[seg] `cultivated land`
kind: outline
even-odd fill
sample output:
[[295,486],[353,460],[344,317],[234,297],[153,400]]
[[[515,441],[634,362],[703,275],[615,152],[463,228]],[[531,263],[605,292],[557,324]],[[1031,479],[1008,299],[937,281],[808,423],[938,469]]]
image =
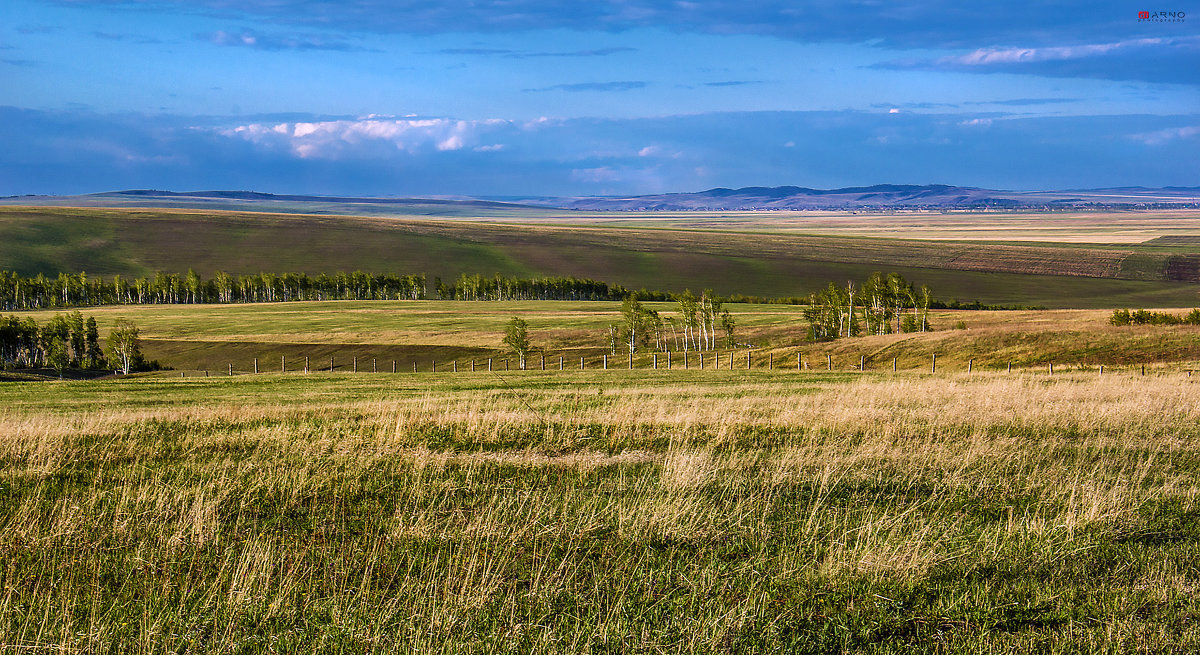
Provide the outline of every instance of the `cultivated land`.
[[1200,507],[1200,387],[1179,375],[835,373],[692,371],[664,378],[659,371],[550,373],[397,375],[289,374],[190,379],[139,377],[111,381],[0,384],[0,648],[12,652],[572,652],[1188,652],[1200,645]]
[[[763,296],[805,296],[831,280],[863,279],[874,271],[894,271],[933,289],[940,299],[1057,307],[1194,307],[1200,273],[1200,220],[1185,212],[1147,213],[1134,220],[1114,213],[1111,220],[1136,222],[1148,243],[1079,243],[1080,215],[1070,215],[1068,233],[1056,234],[1072,243],[1018,243],[1033,217],[1020,218],[1009,233],[995,233],[998,215],[946,215],[958,226],[939,233],[938,240],[897,239],[906,217],[861,216],[861,223],[883,231],[868,237],[832,225],[824,234],[797,235],[791,228],[768,230],[775,213],[753,213],[753,224],[690,213],[676,217],[689,227],[616,227],[589,223],[645,220],[639,216],[573,215],[567,224],[506,224],[514,217],[394,218],[114,209],[24,208],[0,208],[0,269],[55,275],[62,270],[84,270],[94,275],[139,276],[191,267],[207,277],[220,270],[235,274],[299,271],[314,274],[359,269],[372,272],[421,273],[453,280],[461,273],[585,276],[631,287],[678,291],[688,288]],[[950,236],[965,240],[973,229],[984,229],[1007,242],[947,241]],[[1093,239],[1129,239],[1127,222],[1115,235],[1096,227]],[[1051,213],[1036,219],[1051,224],[1061,218]],[[779,216],[781,227],[796,219]],[[700,220],[705,230],[687,222]]]

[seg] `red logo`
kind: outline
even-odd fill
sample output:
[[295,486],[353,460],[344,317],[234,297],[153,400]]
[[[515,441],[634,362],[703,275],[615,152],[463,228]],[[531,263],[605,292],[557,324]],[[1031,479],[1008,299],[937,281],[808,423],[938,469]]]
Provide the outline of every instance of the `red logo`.
[[1138,19],[1149,19],[1150,16],[1148,11],[1139,11],[1138,14]]

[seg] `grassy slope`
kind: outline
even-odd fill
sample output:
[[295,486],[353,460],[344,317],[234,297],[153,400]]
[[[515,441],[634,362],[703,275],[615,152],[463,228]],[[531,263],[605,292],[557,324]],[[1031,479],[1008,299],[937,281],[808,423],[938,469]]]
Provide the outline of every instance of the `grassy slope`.
[[322,375],[5,384],[0,393],[0,633],[13,652],[440,652],[535,653],[600,652],[713,653],[800,652],[1190,652],[1199,646],[1200,525],[1196,500],[1200,495],[1200,386],[1157,377],[903,376],[688,374],[669,386],[650,373],[590,373],[479,378]]
[[[339,301],[248,305],[140,306],[90,308],[84,312],[97,318],[102,334],[121,315],[140,326],[147,356],[177,369],[225,371],[230,363],[241,373],[252,369],[255,357],[264,371],[276,371],[283,355],[291,371],[302,367],[306,356],[313,368],[327,368],[331,355],[338,370],[348,370],[357,356],[361,372],[371,370],[371,358],[380,371],[390,371],[393,359],[400,370],[411,370],[413,361],[426,370],[434,359],[449,367],[456,359],[466,371],[470,360],[505,357],[501,345],[505,324],[514,315],[527,319],[535,345],[545,349],[550,367],[556,367],[560,355],[569,369],[585,356],[589,367],[599,366],[610,324],[620,321],[618,302]],[[855,337],[822,344],[803,343],[806,327],[800,306],[731,304],[740,343],[756,346],[754,366],[764,366],[768,352],[780,368],[794,366],[797,354],[803,354],[812,366],[825,367],[829,355],[839,370],[857,365],[864,355],[872,368],[890,368],[894,357],[901,368],[925,368],[936,353],[942,367],[958,371],[972,358],[976,367],[1044,367],[1050,362],[1064,366],[1189,366],[1200,360],[1200,326],[1109,326],[1106,310],[1000,311],[938,311],[931,313],[935,333]],[[646,303],[666,318],[675,317],[676,307],[670,303]],[[56,312],[27,312],[41,323]],[[642,355],[636,365],[650,366],[650,355]],[[961,320],[967,324],[967,330],[949,329]]]
[[757,234],[725,231],[668,230],[502,225],[424,220],[249,214],[213,214],[125,210],[4,208],[0,210],[0,268],[29,273],[85,270],[93,274],[147,275],[157,270],[178,271],[191,267],[208,276],[219,269],[235,273],[299,271],[314,273],[358,269],[385,272],[420,272],[452,279],[462,272],[519,275],[554,274],[596,278],[628,286],[672,290],[712,288],[719,292],[777,296],[805,295],[830,280],[861,279],[876,270],[899,271],[911,280],[929,285],[941,298],[1062,307],[1189,306],[1196,304],[1195,284],[1160,279],[1168,254],[1119,247],[1089,248]]

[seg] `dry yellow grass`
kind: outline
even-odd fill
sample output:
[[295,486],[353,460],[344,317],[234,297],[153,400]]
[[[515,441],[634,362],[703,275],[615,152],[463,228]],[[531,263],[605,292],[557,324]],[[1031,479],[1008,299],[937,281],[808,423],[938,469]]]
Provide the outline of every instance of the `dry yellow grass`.
[[[95,651],[116,643],[128,651],[402,648],[414,652],[642,650],[676,652],[765,650],[791,648],[870,650],[896,625],[923,645],[975,652],[1019,648],[1034,633],[1049,651],[1078,651],[1100,643],[1195,643],[1196,633],[1163,626],[1164,614],[1134,615],[1149,602],[1191,613],[1195,558],[1169,543],[1145,558],[1121,541],[1166,530],[1171,521],[1200,511],[1200,387],[1177,378],[1079,374],[1042,376],[992,374],[839,378],[749,375],[736,382],[694,375],[690,384],[663,384],[648,378],[577,374],[569,385],[535,373],[503,389],[458,386],[450,376],[398,391],[378,382],[371,400],[338,389],[355,378],[273,377],[282,397],[238,392],[261,381],[126,381],[127,399],[85,411],[54,405],[58,386],[10,385],[0,419],[1,551],[10,565],[0,580],[0,632],[7,647]],[[1069,618],[1038,628],[996,628],[1031,612]],[[821,624],[842,621],[859,626],[856,633],[822,633]],[[1127,555],[1132,577],[1109,572]],[[988,582],[988,570],[1021,574]],[[19,394],[47,388],[48,399]],[[152,384],[161,392],[137,399]]]

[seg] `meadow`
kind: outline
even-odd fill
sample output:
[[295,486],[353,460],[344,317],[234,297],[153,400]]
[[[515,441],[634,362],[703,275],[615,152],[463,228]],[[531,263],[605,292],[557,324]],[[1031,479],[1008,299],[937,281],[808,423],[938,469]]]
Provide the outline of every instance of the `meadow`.
[[[186,261],[202,272],[363,269],[430,273],[471,263],[487,273],[569,272],[628,285],[792,296],[806,284],[895,269],[944,298],[1049,305],[1048,311],[931,311],[932,331],[806,342],[801,306],[728,303],[737,325],[734,369],[722,347],[722,369],[681,365],[616,354],[602,371],[609,325],[620,321],[620,302],[355,301],[87,307],[103,334],[122,316],[138,324],[146,354],[172,370],[83,381],[34,380],[36,372],[5,372],[0,380],[0,653],[404,652],[409,653],[999,653],[1192,652],[1200,643],[1200,375],[1200,326],[1109,326],[1112,308],[1190,308],[1200,305],[1187,260],[1195,244],[1174,227],[1117,216],[1104,241],[1048,243],[936,242],[971,225],[927,218],[925,242],[848,234],[811,236],[782,224],[758,255],[740,253],[767,237],[750,231],[587,225],[504,225],[509,216],[464,222],[114,210],[1,210],[0,268],[78,267],[94,274],[139,274]],[[506,322],[523,317],[538,353],[524,372],[501,346]],[[673,303],[646,303],[666,318],[677,316]],[[58,311],[18,312],[43,323]],[[1049,227],[1031,220],[1019,228],[1044,234]]]
[[[336,371],[350,371],[357,356],[360,371],[390,372],[394,360],[399,370],[430,370],[434,362],[468,371],[472,360],[483,366],[490,357],[498,369],[504,357],[517,364],[501,345],[506,323],[515,315],[527,320],[533,345],[547,357],[547,367],[556,368],[562,356],[565,368],[578,368],[581,356],[589,369],[602,367],[610,325],[622,321],[618,302],[327,301],[259,304],[106,306],[82,310],[97,319],[103,336],[119,316],[138,324],[146,356],[187,375],[227,373],[230,364],[238,374],[252,371],[256,357],[263,372],[279,370],[281,356],[289,371],[301,370],[307,356],[313,369],[327,368],[332,356]],[[947,371],[974,368],[1045,370],[1052,363],[1061,370],[1073,368],[1140,371],[1142,364],[1165,372],[1200,366],[1200,326],[1111,326],[1109,310],[1038,310],[1016,311],[939,310],[929,313],[934,332],[864,336],[821,343],[806,342],[807,325],[800,306],[729,303],[727,307],[737,324],[736,367],[744,368],[747,349],[754,368],[795,368],[799,355],[809,368],[855,369],[863,362],[869,370],[910,370],[928,370],[936,354],[938,365]],[[675,303],[648,302],[665,319],[678,317]],[[653,366],[652,354],[643,353],[634,358],[637,369]],[[20,312],[43,323],[59,311]],[[609,355],[612,367],[628,367],[627,355]],[[728,367],[729,348],[721,347],[722,366]],[[676,346],[673,367],[683,367]],[[697,353],[691,353],[690,367],[698,366]],[[706,353],[706,366],[712,367],[712,353]],[[659,354],[660,366],[666,366],[665,354]]]
[[841,373],[640,370],[434,374],[281,374],[209,378],[141,377],[91,382],[5,383],[0,393],[0,652],[521,652],[1188,652],[1200,645],[1196,581],[1200,572],[1200,388],[1181,375]]

